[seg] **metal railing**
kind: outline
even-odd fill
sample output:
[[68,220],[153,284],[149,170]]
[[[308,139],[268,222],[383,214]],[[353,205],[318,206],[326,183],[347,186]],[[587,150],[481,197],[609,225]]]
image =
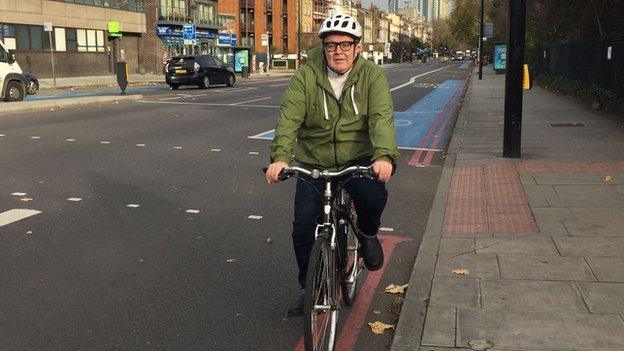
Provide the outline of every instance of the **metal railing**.
[[144,12],[144,5],[143,0],[56,0],[56,1],[75,4],[102,7],[131,11],[136,12]]
[[188,22],[192,20],[190,16],[188,15],[186,7],[178,7],[168,6],[164,5],[166,6],[161,6],[157,9],[158,13],[158,20],[176,21],[183,22]]
[[183,22],[190,22],[201,25],[218,25],[217,21],[216,16],[210,16],[210,12],[206,11],[194,11],[189,15],[186,8],[179,7],[165,6],[161,6],[157,9],[158,13],[158,19],[161,20]]
[[567,43],[546,46],[537,50],[535,59],[536,63],[536,73],[563,76],[579,81],[595,83],[616,92],[619,96],[624,97],[624,53],[624,38],[616,38],[618,39],[601,40]]

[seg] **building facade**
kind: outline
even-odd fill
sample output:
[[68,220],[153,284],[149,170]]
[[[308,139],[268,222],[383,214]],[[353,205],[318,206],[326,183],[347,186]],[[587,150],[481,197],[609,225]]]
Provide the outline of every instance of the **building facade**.
[[[241,36],[240,45],[249,47],[252,53],[266,57],[267,46],[263,44],[263,36],[267,38],[269,53],[274,54],[288,54],[297,52],[299,19],[299,10],[300,6],[302,19],[304,19],[305,14],[312,12],[311,0],[219,0],[219,14],[234,14],[235,31]],[[306,28],[311,26],[311,20],[302,20],[301,25],[301,29],[304,33]]]
[[[115,69],[114,62],[123,60],[128,63],[128,72],[133,73],[141,73],[146,71],[145,43],[143,39],[147,29],[144,5],[141,0],[67,0],[63,1],[41,0],[0,1],[0,38],[11,51],[15,52],[18,62],[24,71],[44,78],[52,76],[51,50],[55,58],[54,70],[57,77],[63,77],[111,74]],[[122,37],[110,37],[108,30],[108,22],[119,22]]]

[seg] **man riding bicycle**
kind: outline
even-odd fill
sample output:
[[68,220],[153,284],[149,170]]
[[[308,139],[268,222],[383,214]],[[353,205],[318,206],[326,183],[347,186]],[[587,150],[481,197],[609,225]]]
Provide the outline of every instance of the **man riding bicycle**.
[[[361,178],[353,179],[347,183],[346,187],[356,209],[362,256],[367,269],[373,271],[382,267],[384,259],[381,245],[376,236],[387,197],[385,185],[390,179],[399,154],[397,149],[393,116],[393,104],[388,83],[383,71],[372,62],[360,57],[362,28],[355,18],[339,14],[328,18],[320,25],[319,36],[322,41],[322,47],[309,50],[307,63],[298,70],[290,82],[281,104],[280,113],[271,147],[271,162],[266,173],[267,181],[275,184],[281,171],[295,161],[310,169],[337,171],[352,165],[370,166],[377,177],[378,181]],[[316,221],[322,211],[321,195],[324,184],[323,180],[305,180],[298,178],[296,188],[292,237],[299,270],[299,282],[303,292],[305,285],[308,262],[315,237]],[[301,316],[303,312],[303,293],[288,310],[288,316]]]

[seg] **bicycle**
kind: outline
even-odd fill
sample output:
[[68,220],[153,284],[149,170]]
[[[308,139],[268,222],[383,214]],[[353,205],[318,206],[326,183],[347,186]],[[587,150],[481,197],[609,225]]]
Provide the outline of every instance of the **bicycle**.
[[[280,182],[294,176],[325,180],[325,189],[323,195],[323,223],[317,225],[315,233],[315,242],[312,248],[308,266],[304,299],[304,341],[306,350],[333,350],[336,342],[336,330],[340,305],[339,284],[342,295],[342,300],[348,306],[352,306],[356,298],[358,277],[362,269],[359,263],[359,243],[356,227],[356,212],[345,188],[348,181],[354,178],[365,178],[374,180],[375,176],[370,167],[352,166],[338,172],[308,170],[298,167],[286,167],[279,176]],[[332,184],[337,181],[337,187],[332,191]]]

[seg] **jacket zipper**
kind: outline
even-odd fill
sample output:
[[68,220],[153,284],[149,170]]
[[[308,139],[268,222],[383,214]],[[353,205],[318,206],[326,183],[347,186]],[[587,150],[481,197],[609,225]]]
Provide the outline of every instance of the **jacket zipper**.
[[341,117],[341,110],[339,105],[338,108],[339,115],[336,121],[333,126],[333,143],[334,155],[336,170],[339,170],[339,167],[337,157],[337,148],[336,137],[337,125]]
[[338,102],[338,110],[339,114],[337,119],[333,126],[333,136],[334,156],[336,169],[339,170],[336,139],[337,127],[342,115],[342,109],[341,111],[342,103],[341,101],[344,97],[344,91],[342,95],[341,93],[341,100],[335,100]]

